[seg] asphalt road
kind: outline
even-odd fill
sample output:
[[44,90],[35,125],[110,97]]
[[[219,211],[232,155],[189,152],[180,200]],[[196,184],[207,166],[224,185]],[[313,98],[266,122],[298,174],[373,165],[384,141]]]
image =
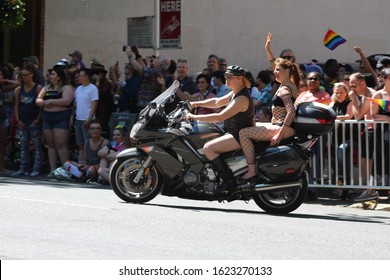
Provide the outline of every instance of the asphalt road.
[[252,201],[247,204],[241,201],[226,203],[195,201],[159,196],[149,203],[142,205],[124,203],[107,187],[46,180],[13,179],[15,178],[0,178],[0,259],[79,260],[168,259],[197,260],[216,259],[221,260],[232,259],[313,260],[358,259],[390,259],[389,231],[390,227],[390,212],[365,210],[347,207],[339,204],[331,204],[321,201],[309,204],[305,203],[293,213],[283,216],[272,215],[265,213]]

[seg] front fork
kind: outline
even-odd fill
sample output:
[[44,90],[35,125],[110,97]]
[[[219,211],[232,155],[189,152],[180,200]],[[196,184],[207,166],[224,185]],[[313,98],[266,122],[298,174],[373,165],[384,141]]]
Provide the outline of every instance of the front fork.
[[148,172],[149,172],[150,168],[148,168],[149,165],[152,159],[153,158],[149,155],[147,159],[144,162],[139,169],[139,170],[136,175],[133,181],[134,183],[138,184],[140,180],[143,176],[147,176]]

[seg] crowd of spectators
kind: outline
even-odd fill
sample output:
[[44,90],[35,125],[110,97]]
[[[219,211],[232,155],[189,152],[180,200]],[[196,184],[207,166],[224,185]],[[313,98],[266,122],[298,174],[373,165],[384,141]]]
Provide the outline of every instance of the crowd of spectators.
[[[190,62],[185,58],[173,60],[166,55],[142,57],[136,48],[127,48],[126,53],[128,61],[122,70],[118,61],[110,65],[105,65],[96,58],[89,63],[85,63],[81,52],[76,50],[69,54],[70,59],[61,59],[44,75],[39,65],[39,59],[35,56],[25,57],[21,66],[15,66],[11,63],[2,63],[0,73],[0,172],[8,172],[3,164],[11,159],[6,156],[6,143],[8,138],[17,136],[20,140],[21,150],[19,165],[11,176],[54,176],[56,169],[61,166],[74,172],[73,176],[89,178],[94,181],[107,182],[109,164],[118,150],[129,146],[126,129],[110,131],[109,124],[112,112],[136,114],[167,88],[177,79],[180,83],[175,101],[165,109],[172,111],[180,100],[196,101],[225,95],[231,90],[226,86],[224,74],[229,61],[215,54],[210,54],[205,62],[205,68],[198,71],[196,75],[189,73]],[[335,109],[341,120],[350,119],[378,119],[390,122],[387,112],[382,111],[365,97],[372,97],[390,100],[387,68],[390,67],[390,57],[383,56],[374,64],[367,58],[359,47],[354,48],[360,59],[360,69],[354,69],[350,64],[342,64],[331,58],[322,65],[315,60],[300,64],[291,48],[283,50],[279,56],[296,64],[300,70],[299,94],[295,101],[295,106],[304,101],[315,101],[330,105]],[[275,80],[271,60],[271,68],[259,69],[258,74],[251,78],[251,95],[256,111],[256,122],[269,122],[272,116],[271,111],[272,99],[279,86]],[[72,158],[69,149],[70,142],[75,143],[77,150],[77,159]],[[368,190],[361,194],[363,199],[377,197],[377,192]],[[197,108],[197,114],[210,113],[210,109]],[[45,155],[49,166],[45,171],[41,166]],[[371,170],[373,149],[370,149],[370,166],[362,167]],[[338,143],[340,151],[346,148],[351,149],[344,143]],[[372,126],[363,132],[371,135]],[[342,172],[338,181],[344,181]]]

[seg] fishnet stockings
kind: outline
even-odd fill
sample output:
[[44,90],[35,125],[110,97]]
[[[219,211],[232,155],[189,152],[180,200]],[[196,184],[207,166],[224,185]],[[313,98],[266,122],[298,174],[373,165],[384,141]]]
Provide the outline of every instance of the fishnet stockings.
[[295,117],[295,109],[293,101],[290,94],[286,90],[282,93],[278,92],[275,94],[279,94],[283,101],[284,107],[280,106],[277,107],[275,106],[272,107],[272,115],[273,113],[272,123],[260,123],[255,127],[251,127],[243,129],[239,132],[240,137],[240,141],[241,147],[246,158],[248,165],[254,164],[255,158],[255,150],[254,146],[253,141],[269,141],[280,131],[282,127],[276,124],[284,124],[284,129],[282,137],[284,139],[294,135],[296,131],[290,127]]
[[280,131],[281,127],[270,123],[261,123],[261,126],[251,127],[245,128],[241,130],[239,134],[240,136],[240,141],[241,147],[246,158],[248,164],[254,164],[255,160],[255,150],[253,141],[269,141]]

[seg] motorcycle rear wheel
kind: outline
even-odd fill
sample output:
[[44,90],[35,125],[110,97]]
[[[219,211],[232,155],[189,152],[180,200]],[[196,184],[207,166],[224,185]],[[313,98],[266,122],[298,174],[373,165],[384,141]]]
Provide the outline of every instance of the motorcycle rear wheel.
[[275,191],[263,192],[258,193],[253,195],[253,198],[256,204],[262,209],[268,213],[279,214],[287,214],[297,209],[304,201],[307,192],[308,184],[306,173],[301,176],[302,182],[301,188],[292,189]]
[[154,165],[148,167],[138,183],[134,183],[133,180],[142,164],[146,160],[146,156],[138,156],[124,159],[121,158],[116,159],[112,167],[110,174],[110,184],[115,194],[124,201],[134,203],[144,203],[149,201],[156,197],[160,191],[162,186],[162,177],[157,169]]

